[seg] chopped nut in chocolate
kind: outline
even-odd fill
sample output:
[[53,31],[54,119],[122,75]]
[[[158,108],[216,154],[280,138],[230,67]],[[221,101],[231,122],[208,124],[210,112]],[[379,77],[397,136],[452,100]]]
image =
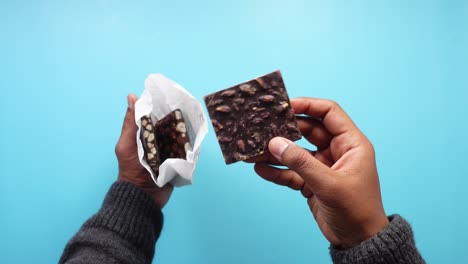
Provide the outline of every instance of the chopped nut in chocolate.
[[277,71],[266,75],[206,96],[204,98],[208,111],[210,117],[226,163],[229,164],[263,154],[267,149],[267,145],[270,139],[277,136],[284,137],[294,141],[299,140],[302,136],[297,126],[295,115],[290,105],[289,99],[280,71]]
[[186,159],[186,152],[193,149],[188,135],[186,125],[183,117],[181,111],[177,109],[158,121],[155,128],[157,140],[158,148],[160,152],[160,159],[163,163],[167,158],[177,158]]

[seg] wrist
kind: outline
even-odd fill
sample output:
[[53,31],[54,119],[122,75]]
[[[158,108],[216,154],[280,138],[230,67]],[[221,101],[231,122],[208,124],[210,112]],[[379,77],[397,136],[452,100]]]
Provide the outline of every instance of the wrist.
[[127,182],[132,184],[142,191],[149,195],[159,209],[163,209],[163,208],[167,203],[171,195],[173,190],[173,186],[169,183],[165,185],[165,186],[161,188],[156,185],[148,174],[146,177],[122,177],[119,173],[118,182]]
[[384,214],[371,218],[366,222],[362,224],[359,232],[354,233],[348,240],[344,241],[339,247],[346,249],[356,246],[367,240],[371,238],[386,228],[390,223],[386,215]]
[[129,183],[135,186],[139,189],[152,197],[153,197],[153,191],[152,191],[156,186],[153,184],[155,183],[149,184],[148,181],[141,181],[137,179],[139,178],[133,178],[121,177],[120,174],[117,181],[120,182],[124,182]]
[[398,215],[393,215],[388,217],[389,224],[377,234],[352,248],[345,249],[337,247],[333,245],[330,246],[330,252],[333,263],[418,263],[425,263],[415,245],[413,233],[410,224]]

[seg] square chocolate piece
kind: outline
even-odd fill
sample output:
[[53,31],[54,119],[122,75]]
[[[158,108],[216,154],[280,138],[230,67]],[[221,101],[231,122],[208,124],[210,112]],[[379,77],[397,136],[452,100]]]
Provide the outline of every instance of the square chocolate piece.
[[158,147],[161,162],[163,162],[169,158],[175,158],[186,159],[186,152],[192,149],[185,122],[181,111],[177,109],[166,116],[157,122],[155,128],[156,140]]
[[293,141],[299,140],[302,136],[297,126],[295,115],[290,105],[289,99],[280,71],[271,73],[232,87],[217,92],[204,97],[205,103],[225,160],[226,164],[230,164],[235,162],[245,160],[263,154],[267,149],[268,142],[274,137],[279,136],[287,138]]

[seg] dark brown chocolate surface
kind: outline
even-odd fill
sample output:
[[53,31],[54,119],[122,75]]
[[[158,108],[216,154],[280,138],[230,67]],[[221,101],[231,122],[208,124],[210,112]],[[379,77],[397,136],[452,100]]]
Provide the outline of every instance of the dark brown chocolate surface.
[[154,130],[154,126],[151,119],[151,117],[149,114],[141,117],[141,131],[140,136],[142,143],[144,151],[144,157],[148,164],[155,173],[158,174],[158,170],[160,165],[159,153],[158,148],[156,141],[156,136]]
[[297,126],[295,115],[290,105],[289,99],[280,71],[274,72],[203,97],[226,163],[229,164],[263,154],[267,149],[267,145],[270,139],[277,136],[284,137],[294,141],[299,140],[302,136]]
[[156,137],[157,142],[160,153],[160,159],[163,163],[167,158],[177,158],[186,159],[186,153],[188,150],[192,150],[184,119],[180,110],[177,109],[166,116],[157,122],[155,127]]

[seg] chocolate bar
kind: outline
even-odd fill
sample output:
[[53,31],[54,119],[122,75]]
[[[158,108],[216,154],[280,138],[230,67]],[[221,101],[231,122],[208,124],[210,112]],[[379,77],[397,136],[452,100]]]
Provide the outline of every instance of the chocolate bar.
[[293,141],[299,140],[302,136],[297,126],[295,115],[290,105],[289,99],[280,71],[277,71],[203,97],[225,160],[226,164],[230,164],[235,162],[245,160],[263,154],[267,149],[268,142],[274,137],[279,136],[287,138]]
[[148,164],[155,173],[158,174],[158,170],[161,163],[160,162],[158,147],[156,141],[156,136],[154,130],[154,126],[150,114],[141,117],[141,132],[140,136],[142,143],[144,151],[144,157]]
[[160,159],[163,163],[167,158],[177,158],[186,159],[186,152],[192,149],[187,131],[186,125],[181,111],[177,109],[166,116],[157,122],[155,127],[156,137],[157,142],[160,153]]

